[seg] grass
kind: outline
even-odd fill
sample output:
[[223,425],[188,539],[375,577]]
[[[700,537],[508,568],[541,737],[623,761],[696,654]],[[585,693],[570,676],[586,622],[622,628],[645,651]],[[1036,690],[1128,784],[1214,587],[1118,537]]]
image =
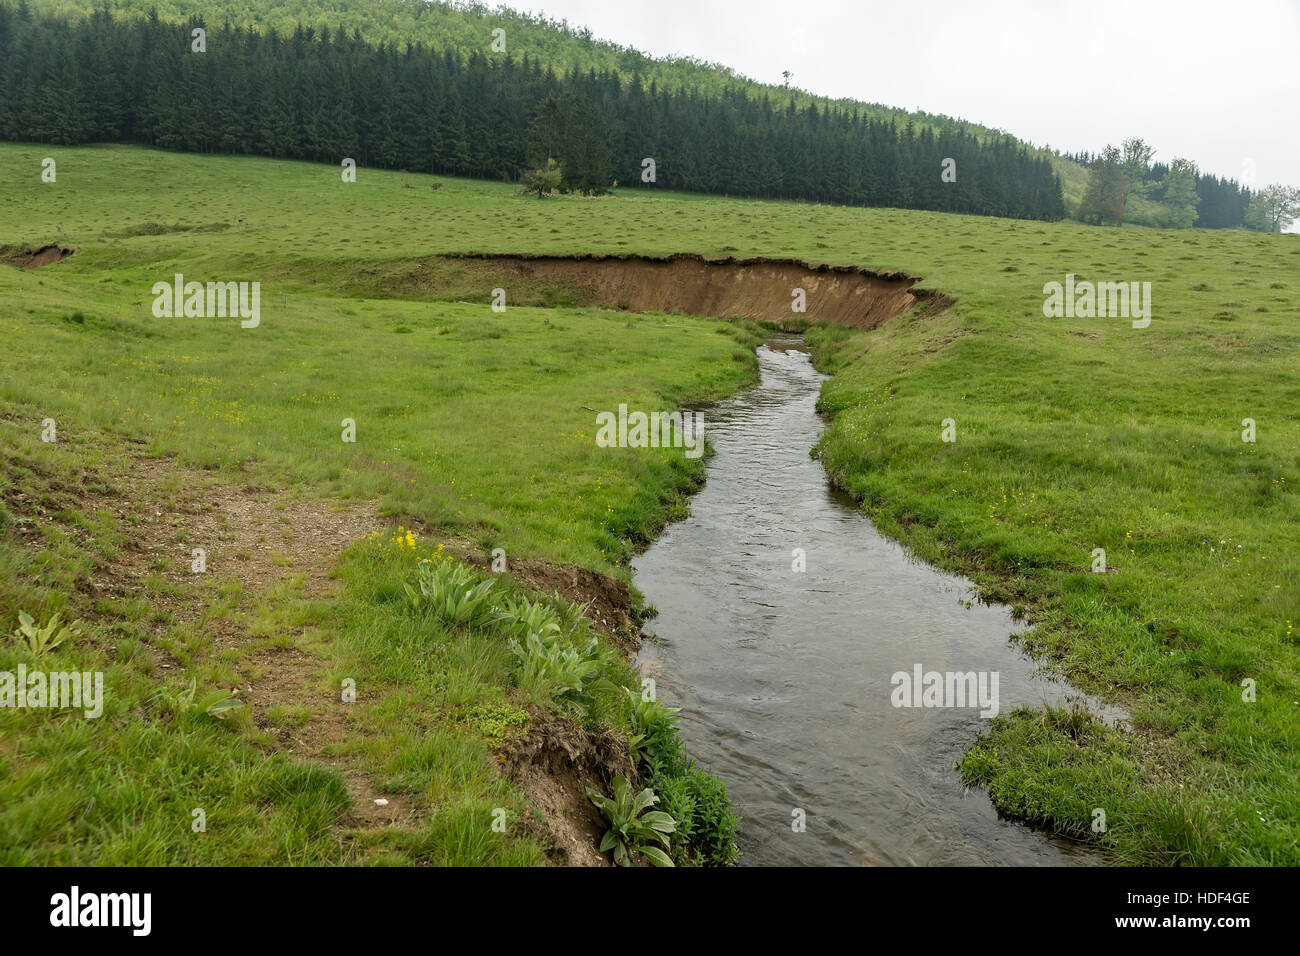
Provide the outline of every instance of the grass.
[[[265,259],[253,230],[111,239],[75,232],[78,266],[59,276],[4,270],[0,291],[10,309],[4,328],[17,347],[7,358],[1,395],[6,403],[38,409],[71,437],[79,427],[98,427],[144,439],[155,452],[235,473],[248,462],[261,462],[329,494],[383,496],[387,508],[459,531],[510,536],[518,550],[611,568],[626,559],[626,541],[646,540],[661,519],[655,495],[704,470],[678,456],[602,455],[593,445],[594,416],[581,407],[617,407],[616,399],[641,408],[711,398],[731,390],[753,371],[710,361],[739,348],[699,322],[677,330],[654,318],[591,310],[555,314],[520,307],[503,314],[453,303],[354,298],[327,285],[352,286],[368,268],[300,260],[293,241]],[[218,276],[300,275],[282,284],[262,278],[262,328],[240,329],[237,321],[157,320],[150,314],[152,283],[177,272]],[[299,236],[314,247],[317,228],[337,230],[336,255],[347,256],[365,218],[346,202]],[[63,175],[76,205],[108,191],[107,181],[77,183],[75,160]],[[236,164],[269,179],[229,188],[225,203],[247,188],[271,193],[284,169]],[[130,221],[136,197],[119,194],[92,222]],[[62,203],[36,218],[72,228]],[[344,418],[356,422],[356,443],[341,442]],[[470,423],[497,422],[490,435]],[[687,336],[702,349],[678,349]],[[275,214],[302,220],[286,206]]]
[[[505,638],[493,629],[459,630],[414,617],[395,600],[418,552],[377,540],[354,541],[343,556],[338,593],[313,594],[294,570],[294,538],[308,529],[274,522],[228,556],[227,571],[176,581],[196,541],[183,525],[175,533],[176,555],[143,569],[139,594],[95,594],[103,577],[129,558],[128,540],[153,517],[118,499],[135,465],[127,453],[177,462],[157,491],[168,508],[233,489],[247,494],[294,489],[339,505],[370,500],[445,537],[522,556],[579,563],[626,576],[626,557],[674,514],[703,475],[703,463],[670,449],[609,451],[595,447],[593,407],[670,408],[727,394],[754,379],[747,331],[710,322],[582,309],[553,311],[378,298],[359,295],[350,245],[371,228],[411,237],[418,224],[394,228],[404,176],[384,176],[371,221],[366,195],[312,217],[248,201],[250,187],[269,199],[310,166],[237,162],[224,185],[184,158],[129,150],[67,151],[56,202],[3,238],[21,246],[64,230],[77,267],[58,273],[0,268],[7,348],[1,362],[0,617],[9,631],[25,608],[42,622],[56,610],[89,622],[87,635],[37,659],[0,639],[0,669],[103,670],[107,701],[104,717],[89,722],[56,710],[6,710],[0,744],[1,861],[12,864],[521,864],[541,861],[543,848],[527,826],[496,833],[491,825],[496,807],[518,821],[533,811],[495,766],[493,749],[527,729],[526,703]],[[150,277],[179,272],[263,281],[262,324],[153,318]],[[177,702],[192,678],[199,693],[257,685],[278,669],[277,649],[302,656],[312,672],[286,701],[219,720]],[[409,826],[364,827],[350,779],[413,808]],[[150,228],[160,197],[174,190],[220,207],[229,223],[170,209],[167,228]],[[305,761],[284,745],[314,720],[341,724]],[[238,569],[263,551],[285,579],[269,590],[248,586]],[[268,213],[300,229],[293,241],[263,247],[251,222]],[[355,709],[324,707],[347,678],[359,689]],[[56,197],[6,186],[5,206]],[[343,418],[356,421],[356,443],[341,441]],[[40,440],[45,419],[56,422],[57,443]],[[225,646],[212,637],[233,628],[244,640]],[[473,188],[457,202],[466,215],[478,196]],[[193,810],[203,810],[207,830],[195,833]],[[28,149],[5,145],[0,151],[20,161]],[[405,252],[436,250],[435,236]]]
[[[1293,745],[1300,722],[1300,656],[1293,624],[1300,619],[1300,511],[1293,488],[1300,477],[1300,422],[1295,417],[1300,319],[1295,302],[1300,243],[1283,237],[1128,230],[1071,237],[1069,256],[1052,249],[1075,230],[1032,229],[1019,270],[1034,277],[1015,290],[1000,274],[939,284],[959,297],[960,314],[897,324],[867,336],[820,335],[823,361],[839,370],[820,400],[836,420],[817,450],[826,468],[882,526],[928,559],[972,574],[988,598],[1031,607],[1025,645],[1072,681],[1130,707],[1138,734],[1097,731],[1079,740],[1031,711],[1004,717],[964,761],[968,783],[988,785],[1001,808],[1068,833],[1097,838],[1121,859],[1165,863],[1295,864],[1300,861],[1300,757]],[[1032,284],[1052,280],[1054,271],[1153,283],[1157,314],[1149,329],[1136,330],[1124,319],[1043,320]],[[940,441],[940,422],[951,417],[958,427],[955,443]],[[1092,573],[1093,551],[1103,548],[1110,573]],[[1107,832],[1091,833],[1095,809],[1106,812]],[[1246,417],[1258,424],[1255,443],[1242,441]]]
[[[941,315],[917,312],[871,333],[814,328],[818,364],[833,374],[820,403],[835,418],[817,451],[832,478],[856,496],[879,526],[932,562],[971,574],[988,598],[1024,605],[1031,625],[1022,641],[1054,669],[1133,713],[1131,733],[1029,711],[1006,716],[968,753],[962,771],[1008,812],[1105,845],[1116,859],[1150,863],[1300,863],[1300,655],[1293,625],[1300,619],[1298,358],[1300,239],[1284,235],[1079,226],[658,193],[544,202],[517,196],[505,185],[417,176],[361,170],[356,184],[342,184],[335,168],[246,158],[181,156],[121,147],[66,149],[6,144],[1,245],[71,244],[75,257],[32,273],[0,268],[7,350],[0,357],[0,396],[10,487],[45,481],[52,504],[74,513],[78,487],[95,486],[105,452],[78,449],[78,439],[99,429],[243,482],[250,467],[319,494],[378,498],[384,507],[509,551],[621,572],[632,544],[652,535],[700,473],[681,457],[660,453],[596,456],[589,408],[660,407],[722,395],[748,382],[753,363],[729,360],[751,340],[729,325],[609,312],[584,305],[573,290],[508,287],[509,302],[559,302],[560,308],[489,311],[490,275],[428,257],[458,251],[786,256],[916,273],[957,302]],[[39,561],[2,546],[0,613],[66,609],[76,580],[121,544],[121,531],[108,516],[80,515],[89,548],[51,539]],[[179,270],[189,278],[261,279],[263,325],[151,318],[149,287]],[[1069,273],[1083,279],[1152,282],[1155,318],[1146,330],[1119,318],[1044,319],[1042,286]],[[1,758],[9,780],[32,755],[6,732]],[[68,444],[43,448],[36,437],[43,417],[55,418]],[[311,858],[312,808],[295,811],[301,856]],[[357,635],[377,669],[387,637]],[[480,747],[496,725],[479,713],[469,730]],[[57,158],[58,184],[39,183],[41,157]],[[341,418],[357,419],[357,444],[339,442]],[[1111,574],[1091,573],[1093,549],[1104,548]],[[1257,422],[1257,442],[1242,442],[1243,418]],[[957,441],[940,441],[943,419],[956,421]],[[1106,832],[1093,833],[1094,810],[1105,810]],[[312,806],[334,806],[324,783]],[[487,778],[467,791],[493,799]]]

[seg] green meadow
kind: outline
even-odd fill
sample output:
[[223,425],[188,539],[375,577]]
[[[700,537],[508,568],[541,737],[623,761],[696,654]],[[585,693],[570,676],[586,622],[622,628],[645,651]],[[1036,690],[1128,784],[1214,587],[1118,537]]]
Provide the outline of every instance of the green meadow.
[[[499,279],[481,264],[432,258],[450,252],[775,256],[910,272],[956,301],[946,312],[907,314],[871,332],[817,326],[809,331],[831,423],[814,454],[882,529],[931,562],[972,576],[987,599],[1013,604],[1026,623],[1019,640],[1049,669],[1130,712],[1130,728],[1117,731],[1075,712],[1022,711],[1000,718],[966,755],[961,773],[1007,813],[1098,844],[1116,861],[1158,864],[1300,863],[1300,510],[1293,487],[1300,482],[1300,236],[1126,229],[656,193],[536,200],[499,184],[363,169],[347,184],[334,166],[109,147],[66,149],[0,143],[6,178],[0,186],[0,247],[72,246],[66,261],[26,272],[0,265],[0,443],[0,615],[11,630],[20,611],[83,619],[86,633],[48,653],[46,666],[106,670],[106,715],[90,722],[51,712],[4,712],[0,748],[0,861],[86,863],[539,862],[544,848],[524,829],[495,835],[487,825],[494,807],[531,812],[491,762],[495,746],[547,699],[517,682],[504,644],[474,629],[422,624],[401,603],[401,576],[440,539],[627,576],[626,559],[684,507],[705,466],[669,449],[610,454],[594,446],[594,409],[683,407],[733,393],[754,381],[753,332],[745,323],[602,310],[573,288],[506,285],[507,311],[489,306]],[[371,502],[388,523],[432,529],[408,554],[380,539],[356,541],[341,557],[338,592],[315,594],[298,580],[254,595],[220,573],[184,586],[205,609],[200,622],[159,620],[151,598],[99,601],[77,585],[122,559],[127,516],[78,506],[131,470],[124,448],[205,474],[215,487],[265,487],[334,503]],[[242,714],[216,721],[179,698],[192,677],[202,690],[233,686],[249,658],[207,647],[203,629],[225,623],[319,659],[322,689],[351,674],[372,700],[329,754],[422,811],[404,828],[358,829],[341,769],[277,752],[272,731]],[[261,326],[242,330],[237,319],[154,318],[152,286],[179,273],[188,280],[261,281]],[[1124,318],[1044,318],[1043,285],[1069,274],[1081,280],[1152,283],[1152,323],[1141,330]],[[188,814],[193,806],[221,807],[225,838],[194,840]],[[627,736],[629,716],[611,705],[573,718]],[[26,651],[3,643],[0,670],[13,670]],[[57,160],[57,183],[39,181],[45,156]],[[59,442],[41,442],[43,420],[56,420]],[[340,441],[343,419],[355,422],[356,442]],[[149,587],[181,588],[160,572]]]
[[[670,449],[611,453],[594,445],[595,408],[670,408],[731,393],[754,379],[753,332],[702,320],[656,318],[595,309],[490,308],[490,285],[473,303],[373,297],[357,290],[407,263],[385,257],[378,236],[407,236],[414,258],[419,230],[462,231],[493,191],[455,183],[416,194],[400,175],[366,176],[355,195],[317,188],[331,171],[299,164],[207,161],[129,150],[62,151],[55,206],[6,219],[5,246],[47,236],[79,250],[57,271],[0,269],[6,343],[2,384],[4,454],[0,608],[9,632],[24,609],[42,624],[54,612],[86,622],[85,634],[40,657],[46,670],[106,670],[106,714],[88,721],[54,711],[6,711],[0,758],[0,825],[8,863],[521,863],[541,859],[536,839],[519,826],[500,837],[490,826],[496,806],[524,818],[534,810],[503,781],[490,756],[506,734],[528,730],[528,708],[549,702],[519,683],[505,637],[495,630],[444,627],[406,612],[400,586],[441,541],[625,574],[626,555],[683,508],[705,465]],[[178,503],[234,489],[299,492],[340,506],[369,500],[388,516],[376,529],[416,524],[433,530],[409,546],[358,535],[339,570],[342,595],[313,594],[299,569],[270,591],[254,592],[230,569],[176,583],[196,539],[178,532],[171,566],[149,567],[142,594],[97,599],[87,585],[123,560],[137,514],[89,504],[132,472],[126,451],[185,465],[168,490]],[[347,737],[326,747],[326,762],[344,762],[387,798],[412,802],[420,825],[360,830],[340,772],[280,754],[277,739],[315,716],[290,700],[258,718],[213,720],[194,701],[261,677],[266,655],[279,650],[308,655],[322,672],[308,686],[318,699],[349,676],[369,705],[349,713]],[[261,324],[154,317],[152,286],[180,272],[200,281],[225,275],[262,280]],[[312,527],[268,526],[265,544],[288,565],[297,539]],[[583,714],[591,728],[631,733],[618,707]],[[14,643],[4,641],[0,671],[39,667]],[[215,840],[193,838],[190,809],[206,808]],[[251,638],[235,648],[214,645],[205,635],[234,627]],[[5,207],[56,196],[6,188]],[[442,208],[420,224],[411,221],[415,196]],[[624,664],[602,663],[612,682],[630,683]],[[177,603],[202,607],[196,620],[171,612]],[[46,418],[54,420],[58,442],[40,440]],[[352,250],[375,242],[375,256],[352,260]],[[344,418],[355,423],[355,442],[342,442]],[[4,146],[7,157],[26,163],[26,149]]]

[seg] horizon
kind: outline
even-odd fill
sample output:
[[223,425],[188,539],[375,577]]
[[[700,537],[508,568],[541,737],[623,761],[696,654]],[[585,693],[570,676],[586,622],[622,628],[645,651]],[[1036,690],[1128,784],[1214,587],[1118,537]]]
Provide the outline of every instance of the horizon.
[[[591,31],[595,39],[633,48],[654,58],[692,58],[726,67],[751,80],[780,87],[784,69],[792,73],[790,86],[819,97],[853,100],[954,118],[1001,130],[1032,145],[1068,153],[1096,153],[1129,137],[1141,138],[1157,150],[1153,161],[1167,164],[1177,156],[1192,160],[1201,172],[1236,181],[1254,191],[1274,183],[1300,186],[1300,129],[1277,121],[1278,108],[1300,100],[1300,75],[1286,64],[1300,31],[1300,6],[1277,0],[1249,0],[1233,9],[1233,22],[1272,23],[1255,45],[1227,44],[1201,26],[1218,5],[1202,0],[1188,4],[1158,3],[1134,10],[1116,0],[1102,0],[1089,6],[1086,20],[1069,8],[1041,9],[1020,0],[996,0],[978,14],[940,0],[918,0],[902,11],[874,2],[849,10],[829,0],[809,0],[793,12],[772,0],[744,4],[744,19],[737,18],[735,0],[661,0],[654,18],[627,18],[627,3],[617,7],[594,0],[542,0],[540,5],[501,5]],[[1105,50],[1105,70],[1101,75],[1075,70],[1043,71],[1038,63],[1008,54],[1026,47],[1042,50],[1064,31],[1075,31],[1074,50]],[[1146,35],[1164,36],[1156,48],[1137,60],[1101,42],[1119,10]],[[925,44],[874,46],[869,72],[862,73],[850,51],[855,39],[905,31],[913,21],[925,24]],[[1209,56],[1219,57],[1215,69],[1199,70],[1190,64]],[[1002,27],[1012,14],[1021,22],[1013,34]],[[971,55],[997,44],[998,56]],[[1055,112],[1043,106],[1054,99],[1066,107]],[[875,32],[855,29],[856,24],[876,24]]]

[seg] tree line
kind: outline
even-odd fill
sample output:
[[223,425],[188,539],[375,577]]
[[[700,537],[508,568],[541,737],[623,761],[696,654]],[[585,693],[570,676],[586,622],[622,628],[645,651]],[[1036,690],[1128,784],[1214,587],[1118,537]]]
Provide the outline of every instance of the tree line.
[[1090,169],[1088,188],[1076,216],[1086,222],[1117,225],[1125,221],[1148,226],[1182,228],[1193,226],[1201,228],[1258,228],[1251,207],[1256,194],[1236,181],[1200,172],[1190,160],[1176,158],[1170,163],[1153,162],[1154,150],[1141,139],[1130,138],[1119,147],[1108,146],[1100,153],[1081,152],[1062,156]]
[[369,42],[395,44],[422,42],[442,50],[455,50],[464,56],[486,49],[494,28],[505,29],[509,50],[517,59],[526,54],[562,73],[575,66],[581,71],[616,71],[626,82],[638,75],[645,86],[654,80],[661,89],[688,90],[712,96],[734,89],[758,99],[767,94],[778,107],[792,102],[801,108],[811,104],[858,109],[863,117],[938,128],[954,127],[984,139],[994,133],[989,127],[949,116],[848,99],[820,96],[791,84],[789,74],[784,85],[768,84],[746,77],[725,64],[707,62],[692,56],[656,56],[594,36],[590,29],[546,16],[470,0],[39,0],[43,10],[73,18],[88,14],[104,2],[125,17],[144,16],[155,10],[164,21],[183,22],[200,14],[212,25],[230,21],[291,36],[296,26],[360,31]]
[[[853,109],[778,106],[740,91],[663,90],[611,71],[555,71],[536,59],[408,45],[369,44],[358,34],[299,27],[291,34],[163,22],[159,17],[119,19],[103,8],[77,21],[32,12],[24,3],[0,5],[0,138],[70,145],[91,142],[131,142],[190,152],[239,153],[332,162],[351,156],[363,165],[512,181],[552,157],[560,165],[564,188],[598,193],[614,185],[870,206],[886,206],[1035,219],[1060,219],[1065,213],[1061,185],[1048,159],[1033,154],[1010,136],[981,139],[961,129],[937,131],[870,118]],[[645,159],[653,159],[653,177],[647,181]]]

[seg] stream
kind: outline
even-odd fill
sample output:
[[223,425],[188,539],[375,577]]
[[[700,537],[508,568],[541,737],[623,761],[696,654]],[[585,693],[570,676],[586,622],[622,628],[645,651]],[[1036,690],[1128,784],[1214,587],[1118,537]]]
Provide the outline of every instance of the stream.
[[[970,582],[918,561],[880,534],[848,497],[832,489],[820,464],[808,455],[825,425],[814,410],[823,376],[813,368],[797,337],[780,337],[759,348],[759,386],[705,410],[705,432],[716,449],[704,488],[692,499],[690,517],[673,525],[634,563],[636,585],[660,614],[649,622],[640,661],[643,674],[654,677],[661,702],[683,708],[678,729],[692,757],[723,779],[742,824],[740,865],[1092,865],[1100,861],[1086,847],[998,817],[984,790],[965,790],[955,765],[986,723],[978,706],[897,706],[893,674],[934,671],[983,674],[996,674],[999,713],[1024,705],[1060,705],[1083,696],[1070,686],[1037,674],[1034,664],[1009,639],[1016,627],[1007,608],[975,602]],[[795,549],[802,549],[807,570],[794,571]]]

